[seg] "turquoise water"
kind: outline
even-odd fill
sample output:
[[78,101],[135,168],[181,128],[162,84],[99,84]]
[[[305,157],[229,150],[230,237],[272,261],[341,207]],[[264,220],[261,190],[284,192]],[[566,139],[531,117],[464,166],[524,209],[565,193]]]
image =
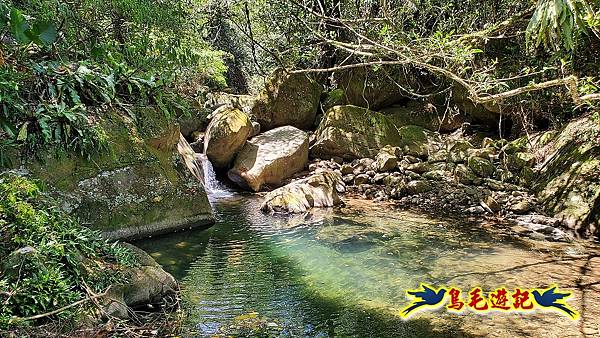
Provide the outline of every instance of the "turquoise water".
[[518,241],[501,231],[487,231],[479,224],[450,219],[441,220],[381,206],[353,206],[339,210],[317,210],[310,214],[290,217],[264,215],[259,210],[259,201],[256,197],[231,195],[213,202],[218,224],[209,229],[178,233],[136,243],[148,252],[181,282],[184,307],[189,313],[185,335],[203,337],[217,335],[303,337],[440,337],[475,336],[467,316],[452,316],[444,312],[425,314],[409,321],[402,320],[397,313],[409,303],[404,290],[416,288],[421,281],[438,285],[463,285],[467,289],[473,282],[489,288],[514,282],[512,275],[506,273],[486,274],[493,267],[503,268],[507,262],[524,262],[532,257],[532,250],[528,244]]

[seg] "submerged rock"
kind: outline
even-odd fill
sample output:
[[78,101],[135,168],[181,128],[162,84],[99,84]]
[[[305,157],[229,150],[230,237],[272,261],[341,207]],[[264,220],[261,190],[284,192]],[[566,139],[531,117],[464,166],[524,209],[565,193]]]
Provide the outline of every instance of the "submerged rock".
[[397,146],[402,142],[397,129],[385,116],[379,113],[355,106],[336,106],[327,111],[315,134],[317,139],[311,148],[311,153],[314,157],[327,159],[337,156],[346,159],[351,159],[369,157],[374,157],[381,148],[387,145]]
[[341,204],[342,202],[338,194],[345,191],[345,186],[340,175],[330,170],[325,170],[312,175],[307,178],[293,182],[283,187],[277,189],[267,194],[260,210],[267,212],[282,212],[299,213],[304,212],[313,207],[330,207]]
[[317,112],[322,88],[320,84],[310,79],[304,74],[290,74],[282,69],[277,69],[267,81],[265,87],[258,96],[252,108],[252,113],[260,124],[263,130],[267,130],[282,126],[288,125],[306,130],[312,128]]
[[253,128],[250,120],[246,114],[240,110],[233,108],[226,108],[215,114],[207,128],[204,140],[204,152],[215,168],[220,169],[227,168],[234,158],[237,153],[244,145]]
[[266,184],[276,186],[281,185],[283,180],[304,169],[308,161],[308,134],[292,126],[286,126],[274,129],[250,139],[238,154],[232,168],[228,172],[228,177],[240,187],[257,192]]
[[174,296],[178,288],[175,278],[170,274],[162,269],[161,267],[152,257],[142,250],[128,243],[121,243],[120,245],[126,247],[134,253],[138,266],[126,269],[124,273],[127,279],[127,283],[113,286],[104,298],[104,312],[110,315],[125,319],[129,317],[128,311],[128,307],[133,308],[147,305],[158,304],[167,297]]

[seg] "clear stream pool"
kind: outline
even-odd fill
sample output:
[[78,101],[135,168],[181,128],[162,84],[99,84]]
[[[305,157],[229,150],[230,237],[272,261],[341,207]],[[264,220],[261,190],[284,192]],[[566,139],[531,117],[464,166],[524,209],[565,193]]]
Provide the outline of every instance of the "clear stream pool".
[[[258,197],[225,194],[212,201],[218,223],[209,229],[177,233],[135,243],[149,253],[181,282],[184,306],[189,313],[184,336],[196,337],[230,336],[321,337],[578,337],[600,337],[600,258],[597,247],[585,242],[559,243],[518,239],[509,230],[490,225],[450,219],[438,219],[367,202],[352,201],[342,210],[316,210],[310,214],[290,217],[264,215],[260,211]],[[573,321],[558,313],[538,311],[524,315],[511,313],[451,314],[444,310],[421,312],[407,321],[399,316],[399,311],[410,303],[404,290],[416,288],[421,281],[438,286],[458,286],[465,291],[477,285],[488,292],[498,287],[545,287],[556,282],[561,287],[574,291],[574,297],[567,302],[582,313],[581,319]]]

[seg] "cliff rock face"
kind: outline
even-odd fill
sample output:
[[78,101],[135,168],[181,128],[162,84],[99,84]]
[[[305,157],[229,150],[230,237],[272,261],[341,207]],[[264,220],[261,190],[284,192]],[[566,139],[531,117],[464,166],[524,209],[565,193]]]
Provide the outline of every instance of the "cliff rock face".
[[572,121],[556,133],[547,133],[540,136],[537,141],[539,147],[535,156],[543,159],[541,168],[533,183],[533,187],[547,212],[563,220],[568,226],[584,236],[600,235],[600,126],[598,122],[588,118],[582,118]]
[[40,161],[25,161],[24,166],[35,177],[43,181],[65,210],[79,217],[83,223],[100,230],[110,239],[130,239],[170,232],[189,227],[212,224],[214,219],[208,199],[202,186],[189,172],[182,163],[176,150],[180,135],[179,125],[168,122],[161,112],[149,109],[137,112],[143,122],[135,123],[123,114],[112,112],[105,115],[98,124],[106,133],[108,148],[89,159],[73,154],[67,154],[59,158],[49,155]]

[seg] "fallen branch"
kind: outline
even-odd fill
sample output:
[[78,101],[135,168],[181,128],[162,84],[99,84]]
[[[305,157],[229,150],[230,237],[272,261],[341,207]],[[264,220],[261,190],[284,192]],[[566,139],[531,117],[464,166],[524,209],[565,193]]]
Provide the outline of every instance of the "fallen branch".
[[434,73],[444,76],[456,82],[465,88],[469,93],[469,97],[474,103],[483,104],[492,102],[497,103],[506,99],[526,93],[565,85],[568,89],[575,103],[579,104],[583,101],[600,100],[600,94],[589,94],[582,97],[578,96],[577,87],[578,79],[574,76],[537,83],[532,84],[496,94],[482,95],[477,94],[476,90],[462,78],[454,73],[445,69],[429,64],[422,62],[408,59],[406,60],[384,60],[350,64],[327,68],[306,69],[290,71],[289,73],[307,73],[332,72],[355,68],[382,65],[413,65],[427,69]]
[[577,94],[577,85],[578,79],[574,76],[569,76],[569,77],[547,81],[540,83],[536,83],[504,92],[492,95],[471,97],[473,101],[481,104],[491,102],[496,102],[501,101],[507,98],[523,94],[529,92],[537,91],[558,86],[566,85],[575,103],[579,104],[583,99]]

